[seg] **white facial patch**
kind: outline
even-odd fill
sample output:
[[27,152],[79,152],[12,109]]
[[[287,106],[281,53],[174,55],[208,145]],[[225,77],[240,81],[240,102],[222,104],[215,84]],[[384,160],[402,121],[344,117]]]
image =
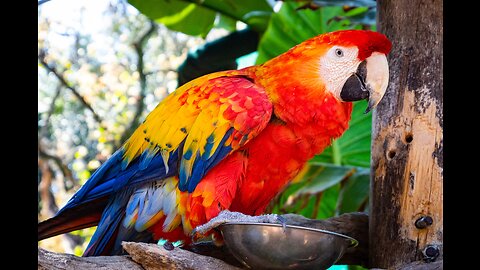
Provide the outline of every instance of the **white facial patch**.
[[329,91],[334,94],[334,96],[340,99],[340,93],[345,82],[357,69],[360,62],[357,57],[358,53],[358,48],[352,47],[333,46],[320,60],[319,72],[327,91]]

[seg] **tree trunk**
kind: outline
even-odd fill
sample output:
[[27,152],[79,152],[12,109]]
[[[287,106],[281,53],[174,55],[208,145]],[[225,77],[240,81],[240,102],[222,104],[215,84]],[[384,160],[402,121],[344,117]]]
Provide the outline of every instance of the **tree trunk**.
[[443,75],[443,2],[439,0],[378,0],[378,31],[383,33],[392,41],[393,47],[388,57],[390,69],[390,82],[386,95],[373,114],[372,151],[372,177],[371,181],[369,234],[370,242],[369,262],[372,267],[393,268],[418,260],[433,261],[437,258],[442,258],[443,236]]

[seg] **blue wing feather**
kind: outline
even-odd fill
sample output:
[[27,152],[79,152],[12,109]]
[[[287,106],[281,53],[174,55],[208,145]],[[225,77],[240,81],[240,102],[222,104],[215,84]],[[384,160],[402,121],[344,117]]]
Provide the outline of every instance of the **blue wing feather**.
[[168,162],[170,169],[168,173],[166,173],[165,165],[161,155],[152,156],[147,167],[140,169],[143,160],[139,158],[132,161],[127,168],[122,169],[122,159],[123,151],[119,150],[112,155],[99,169],[93,173],[91,177],[58,213],[81,204],[101,197],[106,196],[118,191],[127,186],[131,186],[153,180],[160,180],[172,176],[176,174],[176,167],[178,163],[178,150],[172,153]]
[[112,196],[103,213],[100,221],[97,228],[90,241],[83,255],[84,256],[97,256],[101,255],[108,243],[113,239],[112,237],[117,230],[119,224],[125,215],[125,205],[129,202],[130,197],[134,190],[133,188],[127,188],[116,194],[116,196]]
[[[179,185],[178,187],[180,191],[184,191],[193,192],[198,184],[208,171],[221,161],[226,156],[232,151],[232,147],[225,145],[225,141],[229,138],[232,133],[234,129],[230,128],[225,134],[220,142],[218,147],[211,157],[208,157],[212,148],[208,146],[210,136],[207,140],[207,143],[205,147],[205,153],[201,156],[197,151],[195,160],[193,164],[192,173],[188,179],[186,175],[185,169],[181,164],[179,172]],[[183,157],[187,156],[187,159],[190,159],[192,153],[189,153]],[[209,142],[213,145],[213,140]]]

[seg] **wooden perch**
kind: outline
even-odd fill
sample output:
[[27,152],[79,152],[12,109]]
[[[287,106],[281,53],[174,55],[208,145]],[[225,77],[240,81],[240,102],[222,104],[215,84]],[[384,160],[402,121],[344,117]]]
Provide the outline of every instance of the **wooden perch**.
[[69,254],[63,254],[51,252],[38,247],[38,270],[59,270],[74,269],[97,270],[111,270],[115,269],[120,270],[144,270],[141,266],[133,261],[127,256],[109,256],[87,257],[79,257]]
[[[185,269],[192,270],[225,269],[230,270],[245,269],[230,253],[226,247],[217,247],[213,244],[205,243],[198,244],[188,250],[177,248],[169,250],[155,244],[124,242],[121,244],[129,256],[78,257],[73,255],[53,253],[39,248],[38,259],[38,269],[93,269],[98,270],[121,269],[145,269],[149,270],[162,269]],[[368,268],[368,215],[364,213],[349,213],[323,220],[313,220],[294,214],[283,215],[287,224],[309,227],[333,231],[353,237],[359,241],[359,245],[355,248],[348,250],[337,264],[361,265]],[[441,269],[441,261],[427,264],[419,262],[405,269]]]
[[88,270],[125,270],[129,269],[138,270],[150,270],[171,269],[194,270],[223,269],[228,270],[239,270],[240,268],[230,265],[218,259],[198,254],[179,248],[175,248],[172,250],[168,250],[156,244],[139,243],[129,242],[123,242],[122,246],[131,256],[126,255],[116,256],[79,257],[69,254],[64,254],[54,253],[38,247],[38,269],[45,270],[85,269]]
[[133,260],[140,264],[147,270],[173,269],[204,270],[216,269],[233,270],[239,270],[240,268],[230,265],[220,260],[215,258],[197,254],[180,248],[175,248],[172,250],[168,250],[156,244],[139,243],[127,242],[123,242],[122,245],[125,250],[131,255]]

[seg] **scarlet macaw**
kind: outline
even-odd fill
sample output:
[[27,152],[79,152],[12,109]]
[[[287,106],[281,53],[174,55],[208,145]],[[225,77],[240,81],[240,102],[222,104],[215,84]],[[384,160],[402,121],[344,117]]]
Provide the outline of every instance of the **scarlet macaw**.
[[55,217],[40,223],[38,228],[39,240],[99,224],[83,256],[121,254],[121,241],[156,241],[161,238],[171,241],[183,240],[187,245],[191,240],[189,234],[194,228],[207,222],[225,209],[251,215],[262,215],[269,201],[286,186],[302,169],[308,160],[321,152],[347,129],[352,109],[352,101],[369,99],[367,112],[377,105],[386,91],[389,75],[386,56],[391,48],[391,43],[385,36],[377,32],[360,30],[346,30],[323,34],[305,41],[279,56],[263,64],[242,69],[212,73],[196,79],[182,86],[160,102],[133,134],[90,178],[59,212]]

